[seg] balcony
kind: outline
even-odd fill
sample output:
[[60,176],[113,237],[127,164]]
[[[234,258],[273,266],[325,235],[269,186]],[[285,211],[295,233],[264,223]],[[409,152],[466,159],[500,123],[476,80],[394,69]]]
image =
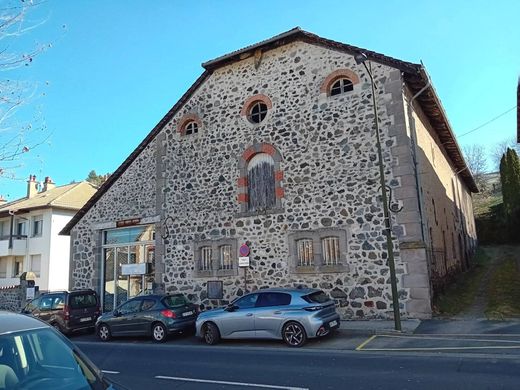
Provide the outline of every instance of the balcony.
[[12,242],[12,248],[9,248],[9,236],[0,236],[0,256],[23,256],[26,254],[27,240],[27,236],[23,235],[14,235]]

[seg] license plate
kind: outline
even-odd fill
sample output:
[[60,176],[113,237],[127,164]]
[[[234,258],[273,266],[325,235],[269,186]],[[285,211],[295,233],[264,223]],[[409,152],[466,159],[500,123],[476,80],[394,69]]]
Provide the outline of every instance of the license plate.
[[185,317],[193,315],[194,313],[193,311],[190,311],[182,313],[182,316]]
[[329,321],[329,326],[332,327],[334,327],[338,325],[337,321],[335,320],[330,322]]
[[85,318],[81,318],[80,321],[81,322],[85,322],[90,321],[93,319],[90,317],[83,317]]

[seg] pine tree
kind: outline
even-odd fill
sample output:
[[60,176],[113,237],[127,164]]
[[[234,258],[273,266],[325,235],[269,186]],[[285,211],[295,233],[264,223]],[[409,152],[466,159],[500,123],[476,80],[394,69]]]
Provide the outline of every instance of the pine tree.
[[508,149],[507,154],[508,168],[509,172],[510,184],[510,191],[509,195],[510,199],[510,206],[511,214],[514,215],[517,213],[520,208],[520,160],[516,151],[512,149]]
[[509,215],[510,193],[510,182],[508,172],[508,166],[506,157],[507,153],[506,153],[501,156],[499,168],[502,189],[503,205],[504,214],[506,217]]

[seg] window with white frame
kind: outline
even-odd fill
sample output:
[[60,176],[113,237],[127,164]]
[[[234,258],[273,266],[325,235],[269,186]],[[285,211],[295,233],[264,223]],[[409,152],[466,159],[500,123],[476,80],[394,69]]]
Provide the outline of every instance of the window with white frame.
[[229,270],[233,268],[232,259],[232,246],[230,245],[223,245],[219,247],[220,251],[220,256],[219,269]]
[[205,246],[200,248],[200,257],[199,270],[202,271],[210,271],[212,268],[212,247],[210,246]]
[[22,274],[23,270],[23,257],[15,257],[14,261],[13,270],[13,277],[18,277]]
[[41,273],[41,255],[39,254],[37,255],[31,255],[31,264],[30,271],[34,273],[36,277],[40,277]]
[[43,217],[41,216],[35,216],[33,220],[33,230],[32,235],[35,236],[40,236],[42,235],[43,227]]
[[26,222],[21,220],[18,220],[16,227],[16,235],[19,236],[25,236],[26,234]]
[[314,265],[314,259],[313,240],[308,238],[297,240],[297,266],[310,266]]
[[2,257],[4,258],[0,258],[0,278],[6,278],[7,276],[7,257]]
[[326,237],[322,239],[322,249],[323,261],[324,265],[335,265],[339,264],[340,257],[339,238],[337,237]]

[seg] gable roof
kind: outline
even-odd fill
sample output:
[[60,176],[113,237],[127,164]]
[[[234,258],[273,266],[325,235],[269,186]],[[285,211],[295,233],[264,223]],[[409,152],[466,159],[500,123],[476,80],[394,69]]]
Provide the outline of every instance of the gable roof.
[[475,182],[465,162],[441,103],[434,89],[430,84],[428,75],[422,64],[416,64],[404,61],[358,47],[323,38],[297,27],[268,39],[201,64],[205,70],[202,74],[137,147],[99,189],[98,191],[72,219],[59,234],[69,234],[72,228],[113,184],[179,110],[190,97],[211,74],[215,70],[228,64],[253,56],[256,50],[268,51],[295,41],[301,41],[354,55],[363,51],[369,60],[399,69],[403,72],[405,80],[414,94],[423,88],[429,86],[417,99],[423,110],[430,120],[455,167],[471,191],[479,192]]
[[10,211],[16,211],[17,213],[28,212],[35,209],[54,208],[73,210],[80,210],[96,191],[96,187],[89,183],[84,181],[82,182],[59,186],[37,194],[30,198],[25,197],[5,204],[0,207],[0,217],[8,216]]

